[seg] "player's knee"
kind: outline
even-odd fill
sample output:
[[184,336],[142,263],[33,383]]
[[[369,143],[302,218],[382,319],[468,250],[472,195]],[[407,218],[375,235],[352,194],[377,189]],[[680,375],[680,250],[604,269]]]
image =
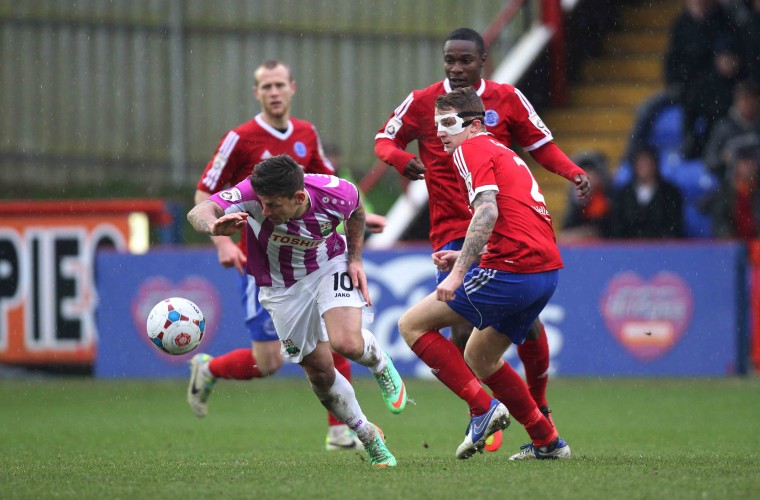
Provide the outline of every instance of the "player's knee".
[[416,328],[413,317],[411,317],[408,313],[404,313],[399,320],[398,324],[399,332],[409,346],[413,345],[423,332]]
[[478,353],[473,349],[465,349],[463,355],[466,363],[477,377],[482,380],[495,371],[491,368],[491,363],[487,357]]
[[334,368],[328,369],[317,369],[313,368],[306,370],[306,373],[312,387],[315,391],[323,393],[329,391],[335,382],[335,372]]
[[530,341],[535,341],[539,339],[541,335],[542,329],[543,331],[543,326],[540,320],[537,318],[531,325],[525,340]]
[[331,346],[334,351],[349,359],[355,360],[362,356],[364,348],[364,343],[361,334],[357,335],[353,335],[346,333],[342,333],[337,335],[331,336],[330,343]]
[[274,353],[262,356],[256,360],[258,370],[262,377],[267,377],[275,374],[282,366],[284,362],[283,358],[278,354]]
[[460,350],[464,349],[468,341],[472,331],[472,327],[468,325],[458,325],[451,328],[451,337],[450,339],[453,344],[457,346]]

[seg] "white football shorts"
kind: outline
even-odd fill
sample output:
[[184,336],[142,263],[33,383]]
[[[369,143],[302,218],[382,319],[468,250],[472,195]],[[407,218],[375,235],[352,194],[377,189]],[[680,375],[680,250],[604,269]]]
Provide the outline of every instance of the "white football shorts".
[[345,254],[334,258],[320,269],[306,276],[290,287],[261,287],[259,293],[259,302],[271,315],[276,331],[281,343],[281,351],[285,359],[298,364],[316,348],[318,342],[328,342],[328,338],[322,317],[325,312],[336,307],[354,307],[363,308],[366,304],[358,290],[354,288],[347,272],[347,259]]

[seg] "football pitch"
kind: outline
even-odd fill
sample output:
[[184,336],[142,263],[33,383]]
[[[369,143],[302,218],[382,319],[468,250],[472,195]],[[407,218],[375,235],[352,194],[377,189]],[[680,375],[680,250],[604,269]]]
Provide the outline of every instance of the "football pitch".
[[558,429],[573,450],[572,460],[511,462],[506,459],[528,440],[524,429],[513,420],[499,452],[479,454],[464,462],[453,457],[467,424],[466,406],[437,381],[407,380],[408,393],[415,402],[402,415],[391,415],[385,408],[373,379],[357,377],[353,382],[366,415],[385,430],[388,445],[399,461],[395,469],[372,470],[361,451],[324,451],[327,417],[303,378],[275,378],[248,382],[221,381],[212,396],[208,418],[197,419],[185,403],[185,381],[108,381],[76,378],[8,379],[0,381],[0,498],[383,498],[641,498],[753,498],[760,496],[760,389],[759,379],[553,379],[549,387],[549,399]]

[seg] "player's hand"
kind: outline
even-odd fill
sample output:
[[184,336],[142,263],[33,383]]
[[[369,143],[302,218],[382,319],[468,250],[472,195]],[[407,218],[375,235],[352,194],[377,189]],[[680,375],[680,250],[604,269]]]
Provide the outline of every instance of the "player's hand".
[[372,303],[368,288],[367,278],[362,266],[361,262],[354,261],[348,263],[347,270],[348,274],[351,279],[353,286],[359,290],[368,306],[372,306]]
[[462,285],[465,273],[455,268],[436,288],[436,299],[442,302],[448,302],[454,299],[456,290]]
[[587,174],[576,174],[573,179],[573,181],[575,184],[576,191],[576,195],[579,200],[583,200],[589,197],[592,190],[590,180]]
[[244,212],[237,212],[235,213],[226,214],[214,221],[211,227],[211,234],[215,236],[231,236],[238,233],[247,223],[248,214]]
[[451,270],[453,266],[461,251],[447,250],[441,250],[443,251],[434,252],[432,255],[433,262],[439,271],[443,272],[447,272]]
[[365,225],[371,233],[382,233],[386,225],[386,218],[382,215],[367,213],[365,219]]
[[245,274],[245,267],[247,260],[245,255],[235,243],[233,240],[227,237],[217,237],[214,241],[217,248],[218,258],[221,265],[226,268],[230,268],[234,267],[241,275]]
[[403,175],[407,178],[411,180],[419,180],[424,179],[424,175],[427,169],[417,157],[414,157],[405,165]]

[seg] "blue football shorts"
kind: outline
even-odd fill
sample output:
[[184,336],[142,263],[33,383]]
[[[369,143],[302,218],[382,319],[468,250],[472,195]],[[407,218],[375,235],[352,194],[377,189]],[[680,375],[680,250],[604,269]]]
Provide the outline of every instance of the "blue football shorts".
[[[458,251],[462,249],[464,241],[464,238],[460,238],[449,242],[442,246],[438,251],[449,250]],[[443,272],[436,268],[436,281],[439,285],[450,273],[450,271]],[[474,263],[471,269],[476,267],[478,263]]]
[[252,341],[279,341],[279,340],[270,315],[259,302],[258,297],[259,286],[256,286],[255,279],[251,276],[246,274],[242,276],[240,281],[243,306],[245,314],[245,322]]
[[558,270],[537,273],[519,274],[483,268],[471,268],[466,275],[462,286],[456,291],[454,300],[447,303],[452,309],[481,331],[489,326],[508,336],[514,344],[523,344],[532,324],[549,301],[558,285]]

